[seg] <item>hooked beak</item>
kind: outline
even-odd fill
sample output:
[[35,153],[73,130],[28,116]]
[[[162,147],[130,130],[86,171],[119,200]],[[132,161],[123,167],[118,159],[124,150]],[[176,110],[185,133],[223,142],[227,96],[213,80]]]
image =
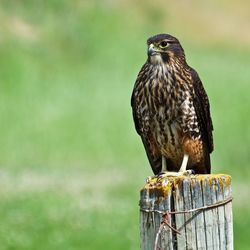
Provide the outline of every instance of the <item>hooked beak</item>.
[[148,53],[148,57],[150,57],[156,54],[157,54],[155,48],[153,44],[150,44],[148,48],[147,55]]

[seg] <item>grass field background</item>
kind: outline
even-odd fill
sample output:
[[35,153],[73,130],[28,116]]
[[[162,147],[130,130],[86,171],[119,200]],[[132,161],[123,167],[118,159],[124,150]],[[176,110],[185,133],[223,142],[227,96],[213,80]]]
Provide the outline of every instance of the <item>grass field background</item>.
[[250,62],[249,1],[180,1],[176,3],[161,0],[153,1],[68,1],[64,0],[40,1],[3,1],[0,5],[0,199],[0,249],[48,249],[90,249],[139,249],[138,208],[139,190],[144,183],[145,177],[152,174],[139,138],[135,133],[130,106],[130,96],[138,71],[146,59],[146,38],[157,33],[171,33],[179,38],[186,52],[188,63],[198,71],[209,95],[214,126],[215,151],[212,155],[212,172],[217,173],[227,173],[233,177],[235,249],[249,249],[250,203],[249,199],[250,157],[250,100],[249,96]]

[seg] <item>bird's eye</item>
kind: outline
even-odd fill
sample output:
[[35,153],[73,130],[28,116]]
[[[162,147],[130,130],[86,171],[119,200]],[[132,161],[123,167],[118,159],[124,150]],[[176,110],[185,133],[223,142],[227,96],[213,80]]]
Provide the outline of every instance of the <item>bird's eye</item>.
[[159,46],[161,47],[159,48],[166,48],[168,46],[168,42],[166,41],[162,41]]

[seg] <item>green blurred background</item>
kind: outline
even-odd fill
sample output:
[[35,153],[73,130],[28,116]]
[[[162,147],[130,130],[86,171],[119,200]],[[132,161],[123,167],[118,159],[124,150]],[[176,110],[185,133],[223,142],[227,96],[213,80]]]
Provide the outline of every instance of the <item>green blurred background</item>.
[[157,33],[169,33],[178,37],[186,52],[188,63],[198,71],[209,95],[214,126],[215,151],[212,155],[213,173],[227,173],[233,177],[235,249],[249,249],[250,197],[249,179],[250,175],[250,84],[250,2],[246,0],[197,1],[129,0],[78,1],[54,0],[48,1],[32,0],[2,0],[0,4],[0,198],[0,249],[65,249],[69,250],[84,249],[139,249],[139,218],[138,207],[139,191],[148,175],[152,175],[142,144],[134,129],[130,105],[130,96],[138,71],[146,59],[146,38]]

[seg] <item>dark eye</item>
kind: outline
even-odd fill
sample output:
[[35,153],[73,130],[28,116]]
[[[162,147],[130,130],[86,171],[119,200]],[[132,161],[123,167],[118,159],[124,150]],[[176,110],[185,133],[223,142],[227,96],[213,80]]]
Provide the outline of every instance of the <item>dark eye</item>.
[[160,44],[160,48],[165,48],[169,45],[167,41],[162,41]]

